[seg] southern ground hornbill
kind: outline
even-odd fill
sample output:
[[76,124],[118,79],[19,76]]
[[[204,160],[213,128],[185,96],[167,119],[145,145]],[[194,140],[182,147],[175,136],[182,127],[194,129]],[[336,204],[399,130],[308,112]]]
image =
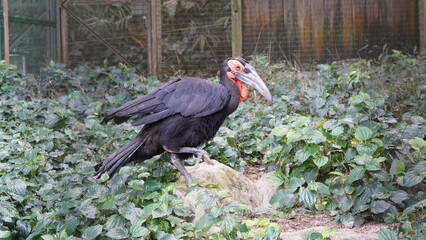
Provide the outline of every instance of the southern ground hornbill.
[[219,76],[220,80],[218,84],[204,79],[189,77],[182,77],[172,80],[150,93],[127,103],[107,114],[104,119],[105,123],[113,119],[116,125],[126,121],[133,116],[137,116],[132,125],[144,125],[136,138],[110,155],[102,162],[97,165],[95,175],[99,176],[106,171],[111,176],[123,166],[131,162],[140,162],[166,151],[170,153],[171,161],[190,184],[193,179],[180,162],[196,154],[198,161],[202,158],[208,163],[212,164],[206,151],[195,148],[201,144],[213,138],[227,116],[236,110],[240,102],[246,99],[248,95],[247,89],[243,83],[251,86],[271,102],[272,98],[265,84],[251,65],[240,57],[226,59],[221,66]]

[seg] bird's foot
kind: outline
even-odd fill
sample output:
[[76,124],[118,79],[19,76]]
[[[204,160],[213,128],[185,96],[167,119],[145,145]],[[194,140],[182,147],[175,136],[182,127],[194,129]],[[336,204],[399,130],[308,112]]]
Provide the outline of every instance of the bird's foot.
[[214,165],[214,163],[207,154],[208,153],[204,154],[203,153],[202,157],[205,162],[210,165]]
[[189,185],[193,180],[194,180],[190,174],[185,168],[182,164],[180,160],[179,159],[176,154],[172,153],[171,156],[171,161],[172,163],[184,177],[186,180]]
[[214,165],[214,163],[210,158],[207,153],[201,153],[197,154],[196,162],[194,166],[197,167],[198,167],[200,163],[202,160],[208,164],[209,165]]

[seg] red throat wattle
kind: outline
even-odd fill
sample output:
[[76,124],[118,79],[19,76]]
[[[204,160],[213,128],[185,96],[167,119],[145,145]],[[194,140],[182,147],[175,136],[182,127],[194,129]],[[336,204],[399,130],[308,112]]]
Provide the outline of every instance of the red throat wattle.
[[234,77],[234,75],[230,72],[227,73],[227,74],[230,79],[236,84],[239,90],[240,96],[240,102],[241,102],[247,99],[248,95],[248,90],[242,82]]

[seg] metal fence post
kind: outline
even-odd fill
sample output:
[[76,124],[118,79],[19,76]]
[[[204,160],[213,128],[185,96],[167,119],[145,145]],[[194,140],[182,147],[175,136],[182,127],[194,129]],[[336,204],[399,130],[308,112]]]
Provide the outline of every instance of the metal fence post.
[[231,7],[232,29],[232,56],[241,56],[242,54],[242,42],[243,44],[242,37],[242,4],[241,0],[232,0],[231,3]]

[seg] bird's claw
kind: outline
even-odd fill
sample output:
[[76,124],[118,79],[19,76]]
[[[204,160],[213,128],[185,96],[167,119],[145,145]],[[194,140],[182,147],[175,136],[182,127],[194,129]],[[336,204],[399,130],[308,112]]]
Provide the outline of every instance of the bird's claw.
[[205,162],[209,165],[214,165],[214,163],[207,154],[198,154],[196,160],[196,162],[194,166],[197,167],[198,167],[202,159],[203,161],[204,159],[204,163]]
[[207,154],[204,154],[202,157],[205,162],[209,165],[214,165],[214,163]]

